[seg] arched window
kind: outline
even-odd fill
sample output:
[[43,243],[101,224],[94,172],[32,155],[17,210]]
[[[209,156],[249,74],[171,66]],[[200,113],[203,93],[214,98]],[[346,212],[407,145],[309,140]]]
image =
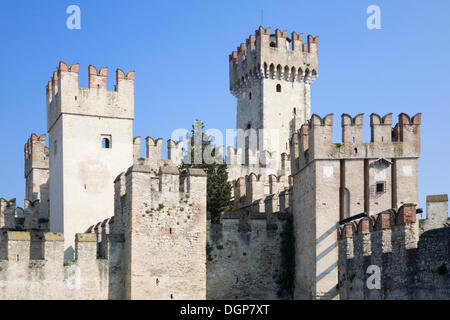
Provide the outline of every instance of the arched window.
[[110,139],[105,137],[102,140],[102,148],[107,149],[111,148],[110,141]]
[[282,91],[281,86],[280,84],[277,84],[276,88],[276,92],[281,92]]
[[252,98],[252,94],[253,93],[249,92],[249,100],[253,99]]
[[248,122],[247,125],[246,129],[251,129],[251,122]]

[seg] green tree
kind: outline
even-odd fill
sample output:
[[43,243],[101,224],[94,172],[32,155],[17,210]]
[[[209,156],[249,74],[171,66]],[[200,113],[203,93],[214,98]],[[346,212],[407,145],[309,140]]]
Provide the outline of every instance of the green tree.
[[213,144],[211,137],[204,132],[204,125],[200,120],[196,120],[191,131],[190,144],[187,155],[185,157],[181,168],[182,175],[186,174],[187,168],[199,168],[204,169],[207,173],[207,210],[211,215],[211,219],[212,223],[220,223],[220,215],[231,206],[231,185],[228,181],[227,165],[224,160],[222,155],[218,153],[215,144]]

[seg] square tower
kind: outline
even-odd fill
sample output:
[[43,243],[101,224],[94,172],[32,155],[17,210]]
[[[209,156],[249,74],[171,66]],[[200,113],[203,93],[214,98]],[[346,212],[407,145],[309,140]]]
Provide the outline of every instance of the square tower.
[[302,43],[303,34],[292,33],[290,39],[285,31],[276,30],[272,35],[269,28],[261,27],[243,43],[229,57],[230,81],[230,90],[237,99],[237,117],[238,141],[245,141],[239,139],[240,132],[252,129],[256,130],[257,141],[245,142],[245,146],[236,146],[240,148],[247,148],[273,152],[276,154],[289,153],[289,138],[310,116],[310,85],[318,75],[318,37],[308,36],[306,45]]
[[371,142],[367,143],[362,142],[363,114],[352,117],[346,114],[342,114],[342,143],[332,143],[333,113],[322,118],[314,114],[291,139],[291,167],[293,179],[293,214],[295,235],[296,271],[294,299],[338,299],[338,256],[337,233],[340,221],[365,213],[371,215],[391,209],[397,210],[403,205],[418,203],[418,159],[420,155],[420,135],[421,113],[411,117],[403,113],[398,116],[398,124],[392,128],[392,113],[381,117],[375,113],[370,116],[372,133]]
[[[45,145],[46,138],[45,133],[39,136],[33,133],[26,143],[24,147],[25,168],[24,172],[26,183],[25,198],[31,201],[40,200],[39,219],[48,219],[48,191],[49,169],[49,149]],[[46,223],[49,221],[41,220]]]
[[78,83],[79,64],[74,64],[69,67],[66,63],[60,62],[58,69],[54,72],[52,80],[47,84],[47,130],[49,134],[50,168],[50,231],[55,232],[65,232],[65,256],[67,260],[73,257],[74,241],[75,233],[83,232],[90,226],[113,215],[114,209],[113,203],[114,195],[113,181],[117,175],[133,164],[133,150],[132,127],[134,116],[134,72],[130,71],[127,75],[121,70],[116,71],[116,83],[114,91],[108,91],[106,86],[107,68],[98,69],[89,65],[89,88],[79,88]]

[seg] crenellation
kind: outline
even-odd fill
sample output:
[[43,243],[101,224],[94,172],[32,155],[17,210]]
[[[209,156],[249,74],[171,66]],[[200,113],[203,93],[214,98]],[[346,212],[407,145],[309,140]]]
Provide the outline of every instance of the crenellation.
[[291,207],[290,204],[290,198],[289,191],[286,187],[285,190],[281,191],[279,194],[279,206],[280,212],[290,212]]
[[[179,171],[178,167],[174,166],[161,166],[159,172],[159,186],[158,191],[162,193],[168,192],[172,192],[173,191],[175,193],[179,192],[180,182]],[[189,183],[188,186],[188,190],[187,190],[189,193]]]
[[392,141],[393,139],[392,117],[392,113],[389,113],[382,117],[377,114],[373,113],[370,115],[371,137],[371,142],[380,144],[381,142],[386,144]]
[[133,138],[133,161],[135,162],[139,159],[141,158],[141,153],[140,155],[141,149],[141,137],[139,136]]
[[280,212],[280,200],[278,195],[277,194],[273,194],[268,196],[264,199],[265,207],[265,212],[268,226],[272,226],[274,224],[275,218],[274,214]]
[[161,138],[156,139],[156,140],[150,137],[146,137],[145,141],[146,143],[146,157],[151,165],[155,167],[156,167],[158,163],[162,158],[162,147],[163,139]]
[[[237,98],[237,148],[227,147],[226,163],[234,200],[232,211],[223,213],[215,221],[207,211],[207,174],[203,169],[182,167],[185,141],[167,140],[168,159],[162,159],[162,138],[145,137],[145,157],[141,156],[141,137],[133,137],[135,73],[117,69],[114,90],[107,90],[108,67],[88,67],[88,88],[79,88],[79,65],[60,62],[47,85],[47,135],[32,134],[24,146],[26,189],[24,208],[16,207],[16,200],[0,199],[0,299],[345,299],[386,299],[449,298],[448,273],[448,196],[427,196],[427,220],[417,221],[421,113],[411,116],[401,112],[393,128],[392,115],[370,114],[371,141],[363,142],[364,115],[341,114],[342,143],[333,143],[333,113],[322,117],[311,113],[311,85],[318,75],[318,37],[300,34],[260,27],[231,53],[229,63],[231,93]],[[381,289],[371,289],[368,279],[377,266],[381,273]],[[223,147],[217,147],[215,159],[223,159]]]
[[[125,296],[130,299],[139,299],[151,297],[157,299],[169,299],[172,294],[173,299],[186,299],[205,298],[205,267],[204,262],[206,258],[204,249],[206,225],[206,173],[200,169],[191,169],[187,171],[186,192],[179,192],[180,181],[178,168],[171,166],[160,166],[158,178],[160,188],[152,189],[152,180],[155,176],[150,166],[136,164],[127,171],[126,183],[127,220],[125,224],[125,252],[127,276],[125,280],[126,291]],[[186,269],[198,282],[187,281],[177,269],[181,263]],[[138,276],[149,269],[154,270],[149,278],[143,278]],[[133,244],[133,248],[130,247],[130,240]]]
[[43,232],[43,243],[42,241],[43,248],[43,253],[42,258],[50,263],[52,263],[56,266],[62,267],[62,263],[61,263],[64,259],[64,237],[63,233],[47,232]]
[[29,232],[19,231],[6,231],[7,253],[7,260],[19,262],[19,261],[27,263],[30,259],[30,245],[31,237]]
[[173,164],[178,166],[182,164],[183,154],[184,149],[183,148],[183,141],[181,140],[177,142],[170,139],[167,141],[168,155],[168,160]]
[[89,116],[104,116],[116,118],[134,119],[134,72],[130,71],[126,76],[121,70],[117,70],[117,82],[115,86],[115,91],[108,91],[106,87],[107,85],[107,66],[100,69],[90,65],[88,69],[89,83],[89,88],[79,88],[78,84],[79,64],[74,64],[69,67],[65,62],[61,61],[57,70],[53,74],[52,80],[47,87],[47,96],[48,132],[53,127],[60,114],[69,114],[74,113]]
[[15,230],[19,231],[24,230],[30,231],[31,230],[39,230],[43,231],[48,230],[48,221],[41,216],[42,212],[39,199],[33,201],[26,199],[24,201],[24,208],[16,207],[16,199],[12,199],[8,201],[4,198],[0,198],[0,229],[7,230]]
[[421,234],[429,230],[442,228],[450,225],[450,219],[448,215],[448,197],[447,193],[442,195],[430,195],[426,197],[426,218],[419,220],[419,226]]
[[[441,276],[434,279],[430,275],[430,265],[437,266],[448,257],[448,251],[442,255],[441,248],[445,250],[446,246],[442,242],[445,229],[437,229],[429,231],[431,236],[425,233],[419,237],[417,230],[416,209],[416,204],[404,204],[398,211],[392,210],[382,212],[374,216],[363,218],[358,221],[345,224],[341,229],[341,235],[339,239],[339,286],[340,294],[343,299],[419,299],[445,296],[448,291],[448,285],[444,284],[445,278]],[[379,266],[381,273],[381,288],[369,290],[366,285],[366,270],[370,265]],[[433,290],[430,286],[425,290],[425,282],[432,278],[434,283]],[[428,244],[429,239],[437,248],[433,248]],[[434,251],[433,258],[429,259],[432,251]]]
[[146,137],[145,141],[146,149],[146,156],[141,158],[140,153],[141,138],[136,136],[133,140],[133,160],[135,164],[140,164],[147,165],[151,167],[155,170],[161,166],[179,166],[182,164],[184,149],[184,141],[182,140],[176,142],[170,139],[167,142],[168,160],[162,159],[162,148],[163,140],[162,138],[154,139],[151,137]]
[[97,258],[97,235],[94,233],[77,233],[75,240],[75,258],[77,261],[81,261],[85,260],[90,261],[95,261]]
[[[287,37],[287,31],[276,30],[272,35],[270,29],[261,27],[252,35],[234,51],[229,55],[230,63],[230,89],[235,90],[241,87],[245,87],[245,83],[254,78],[271,78],[275,77],[289,81],[313,81],[317,74],[318,36],[314,37],[308,34],[307,43],[302,44],[303,38],[303,34],[297,35],[294,31],[291,35],[291,38]],[[290,71],[284,72],[286,68]]]
[[98,70],[95,66],[91,65],[90,64],[88,68],[89,72],[89,87],[90,89],[94,88],[98,89],[102,89],[106,90],[107,86],[107,73],[108,69],[107,67],[103,67]]
[[342,117],[342,141],[345,147],[345,154],[352,154],[354,149],[362,144],[362,138],[363,118],[363,114],[359,114],[353,118],[347,114],[342,114],[341,119]]
[[[362,159],[367,158],[378,159],[382,158],[387,159],[397,158],[412,159],[417,159],[420,155],[420,136],[419,132],[420,124],[420,114],[415,115],[410,123],[409,116],[402,114],[399,115],[399,122],[396,126],[397,129],[391,127],[391,114],[386,115],[382,120],[377,114],[371,114],[372,141],[368,143],[362,142],[362,135],[363,115],[361,114],[353,118],[346,114],[342,114],[342,143],[332,143],[332,137],[333,115],[329,114],[322,119],[320,116],[313,114],[308,123],[302,126],[299,132],[293,134],[291,141],[291,153],[298,158],[291,162],[295,166],[295,170],[299,170],[313,160],[330,159]],[[396,131],[405,132],[397,137],[392,137],[391,133]]]

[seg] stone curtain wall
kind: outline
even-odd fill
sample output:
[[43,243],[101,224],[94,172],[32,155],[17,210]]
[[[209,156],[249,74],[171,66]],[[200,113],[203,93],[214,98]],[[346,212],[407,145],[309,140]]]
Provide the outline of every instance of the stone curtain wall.
[[238,214],[233,214],[224,218],[221,225],[212,224],[208,220],[207,257],[207,299],[279,299],[280,287],[278,283],[279,277],[282,272],[282,265],[281,234],[285,221],[276,221],[276,227],[267,228],[265,215],[260,215],[260,219],[253,218],[249,224],[240,224]]
[[64,261],[64,240],[61,233],[42,233],[40,243],[41,259],[30,259],[30,248],[31,238],[29,232],[15,232],[9,231],[2,234],[1,242],[2,246],[0,261],[0,300],[6,300],[47,299],[51,300],[62,299],[119,299],[123,298],[117,288],[123,287],[122,281],[123,277],[120,257],[123,251],[123,240],[117,239],[110,239],[108,247],[108,259],[97,259],[97,240],[95,234],[77,234],[76,241],[76,259],[72,261]]
[[413,299],[441,299],[448,300],[450,296],[450,227],[445,227],[428,231],[422,234],[419,241],[418,248],[416,252],[415,263],[412,267],[414,275],[414,292]]
[[[415,205],[407,208],[405,204],[396,215],[388,211],[381,213],[376,217],[362,219],[357,223],[350,223],[345,226],[339,242],[339,284],[340,298],[345,300],[350,299],[446,299],[450,296],[449,257],[449,250],[450,228],[444,228],[431,230],[418,237],[418,224],[415,220]],[[367,280],[370,275],[366,273],[369,265],[375,265],[381,268],[381,289],[370,289],[367,285]],[[404,212],[410,210],[410,215]]]

